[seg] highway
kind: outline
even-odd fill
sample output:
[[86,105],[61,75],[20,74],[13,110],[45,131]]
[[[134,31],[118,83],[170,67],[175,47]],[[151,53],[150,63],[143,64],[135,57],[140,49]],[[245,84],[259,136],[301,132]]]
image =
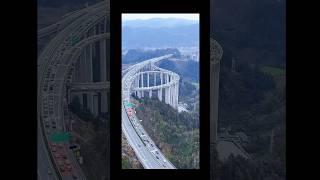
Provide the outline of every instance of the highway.
[[144,129],[139,120],[134,113],[133,115],[129,115],[127,111],[126,103],[130,103],[130,94],[133,89],[132,88],[133,81],[135,77],[139,75],[139,71],[145,67],[145,66],[152,65],[157,62],[168,58],[172,56],[172,54],[166,55],[141,62],[134,65],[123,71],[122,84],[122,130],[128,142],[135,152],[139,160],[145,169],[176,169],[174,165],[163,155],[159,149],[152,140]]
[[101,2],[83,9],[74,11],[69,13],[64,16],[63,15],[63,19],[57,22],[39,30],[38,33],[38,38],[43,38],[53,33],[59,32],[60,31],[70,24],[76,19],[84,15],[89,12],[93,11],[100,7],[105,7],[108,14],[110,11],[109,6],[107,6],[107,2],[105,1],[101,1]]
[[[37,150],[38,156],[37,161],[38,171],[37,169],[38,179],[41,180],[54,180],[58,179],[56,172],[52,164],[46,148],[43,138],[40,126],[38,126],[37,141]],[[53,174],[49,174],[49,170],[51,173]]]
[[135,152],[139,152],[140,153],[136,153],[138,157],[139,161],[140,161],[144,168],[153,169],[161,168],[161,164],[154,160],[154,158],[151,154],[148,149],[144,147],[144,143],[143,143],[138,135],[130,123],[130,121],[127,116],[125,111],[122,111],[122,117],[126,119],[121,120],[123,121],[122,126],[123,131],[130,145],[134,150]]
[[[94,32],[88,36],[87,31],[108,16],[107,9],[107,5],[104,0],[103,2],[67,16],[68,19],[63,20],[64,23],[58,23],[62,27],[57,34],[48,44],[41,53],[38,59],[38,120],[43,122],[44,126],[39,126],[46,132],[38,139],[47,140],[52,133],[62,132],[66,132],[65,124],[68,119],[65,119],[64,109],[66,106],[65,92],[66,84],[71,82],[68,72],[72,71],[73,65],[68,57],[75,57],[82,49],[91,39],[98,40],[106,37],[109,35],[98,35]],[[48,157],[46,162],[44,154],[52,155],[53,153],[50,147],[40,142],[38,149],[39,153],[37,158],[42,160],[38,164],[38,175],[39,179],[45,179],[46,176],[44,172],[47,167],[51,168]],[[72,175],[76,175],[78,179],[86,179],[76,159],[71,151],[67,151],[67,159],[71,160],[73,168],[71,174],[65,174],[58,170],[51,169],[54,175],[57,173],[60,180],[59,175],[64,179],[73,179]],[[55,30],[51,30],[48,27],[47,30],[40,31],[40,36],[55,32]],[[70,40],[75,37],[80,40],[75,44],[71,44]],[[64,144],[64,148],[68,149],[68,143]],[[56,160],[50,163],[57,164]],[[77,14],[81,11],[81,15]]]

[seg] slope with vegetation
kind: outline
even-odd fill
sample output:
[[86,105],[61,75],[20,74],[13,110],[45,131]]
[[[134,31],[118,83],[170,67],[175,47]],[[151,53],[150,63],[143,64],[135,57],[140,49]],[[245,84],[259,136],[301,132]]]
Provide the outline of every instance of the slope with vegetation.
[[143,98],[138,100],[140,105],[136,108],[137,115],[142,121],[143,126],[155,143],[169,160],[179,169],[190,169],[199,168],[199,114],[195,113],[188,113],[184,112],[178,113],[178,111],[174,109],[170,106],[156,99]]
[[[286,179],[286,96],[286,85],[285,81],[286,71],[285,46],[285,13],[284,8],[286,0],[264,0],[258,1],[246,0],[236,1],[238,0],[215,1],[215,5],[213,9],[213,19],[211,25],[211,31],[222,46],[224,51],[223,58],[221,62],[219,101],[219,128],[231,129],[231,133],[244,132],[248,137],[248,143],[242,146],[253,158],[252,160],[246,160],[240,157],[230,157],[226,162],[217,162],[216,171],[216,178],[221,180],[242,179],[253,179],[257,180],[278,179]],[[238,7],[236,10],[229,8]]]

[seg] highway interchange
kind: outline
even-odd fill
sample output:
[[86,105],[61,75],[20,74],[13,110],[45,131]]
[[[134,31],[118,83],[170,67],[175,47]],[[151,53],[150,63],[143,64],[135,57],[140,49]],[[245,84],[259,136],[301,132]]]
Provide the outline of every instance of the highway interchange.
[[[38,39],[52,33],[58,32],[56,36],[52,39],[41,53],[38,59],[38,120],[39,124],[38,141],[38,179],[45,179],[49,176],[55,179],[86,179],[76,159],[71,151],[67,151],[67,157],[72,163],[72,174],[63,174],[57,166],[56,160],[52,161],[50,157],[52,154],[49,137],[54,132],[66,132],[65,124],[68,119],[65,109],[67,106],[67,102],[65,98],[65,85],[71,82],[71,74],[74,67],[74,62],[82,49],[89,43],[98,40],[109,37],[109,34],[100,34],[96,35],[94,32],[87,37],[87,32],[96,24],[107,17],[108,7],[106,1],[103,1],[95,5],[70,14],[61,21],[44,30],[40,30],[38,33]],[[80,41],[75,44],[70,43],[70,41],[73,37],[77,37]],[[63,146],[68,149],[69,144],[67,143]],[[52,27],[60,27],[58,29]]]
[[[60,21],[48,27],[38,31],[38,38],[42,38],[54,33],[56,34],[43,50],[38,58],[38,97],[37,101],[38,109],[38,168],[37,172],[39,180],[46,179],[76,179],[86,179],[75,157],[71,151],[67,151],[67,158],[72,162],[72,173],[66,175],[62,173],[53,157],[49,137],[52,133],[61,132],[66,132],[66,124],[68,121],[67,100],[65,95],[66,91],[66,85],[71,83],[75,62],[79,56],[84,47],[91,43],[104,39],[110,39],[109,33],[96,34],[95,32],[88,34],[89,30],[98,23],[108,16],[109,8],[105,0],[92,6],[71,13],[66,16]],[[174,165],[165,157],[147,134],[135,116],[130,122],[128,115],[126,117],[126,111],[122,111],[122,129],[129,143],[135,151],[144,168],[151,169],[175,169]],[[122,73],[126,77],[140,68],[149,63],[153,64],[158,61],[170,57],[170,55],[159,58],[155,58],[151,60],[132,66]],[[69,41],[76,36],[79,41],[74,44]],[[109,88],[109,82],[102,84],[97,84],[97,86],[102,86]],[[123,78],[125,84],[130,82],[129,78]],[[95,88],[95,85],[88,85],[87,88]],[[68,149],[69,145],[67,142],[64,147]],[[123,110],[126,110],[123,104]]]

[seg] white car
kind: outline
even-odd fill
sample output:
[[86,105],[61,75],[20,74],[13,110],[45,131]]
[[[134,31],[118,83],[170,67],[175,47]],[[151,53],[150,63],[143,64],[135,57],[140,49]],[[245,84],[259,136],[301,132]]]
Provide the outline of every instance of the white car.
[[52,175],[52,173],[50,169],[48,169],[48,175]]

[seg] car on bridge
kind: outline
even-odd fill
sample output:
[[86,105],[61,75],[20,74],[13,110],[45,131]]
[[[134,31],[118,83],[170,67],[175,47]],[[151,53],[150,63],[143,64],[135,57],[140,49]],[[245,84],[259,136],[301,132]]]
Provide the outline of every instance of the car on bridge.
[[45,121],[45,126],[46,128],[50,128],[50,123],[47,121]]
[[52,171],[48,168],[48,175],[52,175]]
[[54,128],[55,130],[56,126],[56,122],[54,121],[52,121],[52,128]]
[[54,155],[55,160],[56,159],[60,158],[60,154],[57,153],[59,152],[55,152]]
[[57,148],[56,147],[52,147],[52,152],[56,152],[57,150]]
[[72,169],[71,161],[68,159],[64,162],[66,163],[65,169],[70,172]]

